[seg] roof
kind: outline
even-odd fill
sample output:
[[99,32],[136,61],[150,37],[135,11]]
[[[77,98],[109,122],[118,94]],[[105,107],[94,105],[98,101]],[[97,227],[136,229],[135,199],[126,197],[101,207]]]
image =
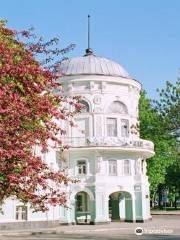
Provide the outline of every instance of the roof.
[[85,55],[81,57],[77,57],[69,59],[63,60],[60,65],[59,69],[62,74],[66,76],[75,75],[85,75],[83,74],[90,75],[96,75],[115,76],[120,76],[126,78],[130,78],[130,77],[127,71],[119,64],[113,61],[106,58],[100,57],[95,56],[92,52],[87,52],[87,50]]

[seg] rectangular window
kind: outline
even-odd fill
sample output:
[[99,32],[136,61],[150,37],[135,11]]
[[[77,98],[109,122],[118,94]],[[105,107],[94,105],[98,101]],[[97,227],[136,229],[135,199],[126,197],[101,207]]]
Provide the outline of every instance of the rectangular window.
[[129,135],[129,121],[126,119],[121,119],[121,136],[124,137],[128,137]]
[[117,161],[115,160],[109,160],[109,175],[114,176],[118,175],[117,174]]
[[130,175],[131,174],[130,165],[130,160],[124,160],[124,175]]
[[16,220],[27,220],[27,206],[21,205],[20,206],[16,206]]
[[56,162],[58,166],[61,170],[65,169],[67,166],[66,158],[65,155],[64,151],[56,151]]
[[117,135],[117,119],[115,118],[107,118],[107,136],[112,137],[116,137]]
[[87,173],[87,168],[86,161],[78,161],[77,165],[78,171],[78,175],[86,175]]

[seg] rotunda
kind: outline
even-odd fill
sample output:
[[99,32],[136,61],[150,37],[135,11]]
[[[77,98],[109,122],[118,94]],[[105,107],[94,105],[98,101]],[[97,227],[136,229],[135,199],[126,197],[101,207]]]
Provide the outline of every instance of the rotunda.
[[95,56],[91,49],[87,49],[84,56],[65,60],[61,64],[59,70],[62,75],[60,81],[63,86],[65,95],[70,96],[80,95],[84,106],[80,114],[77,115],[75,119],[77,127],[67,127],[67,135],[63,140],[71,147],[65,153],[65,157],[69,173],[71,177],[80,179],[80,182],[71,186],[69,190],[69,203],[70,209],[65,211],[61,206],[60,217],[60,221],[70,223],[80,223],[84,222],[94,224],[108,222],[115,220],[119,221],[140,222],[150,219],[150,203],[148,178],[146,174],[146,160],[154,155],[154,147],[152,142],[140,138],[139,134],[138,111],[138,103],[140,95],[141,85],[138,81],[134,80],[121,65],[111,60],[104,58]]
[[28,228],[53,226],[50,224],[69,223],[77,224],[80,223],[92,224],[105,223],[112,221],[142,222],[151,218],[150,213],[150,203],[148,178],[146,174],[146,160],[154,155],[154,147],[152,142],[140,138],[139,134],[138,111],[138,104],[141,88],[141,84],[132,78],[124,68],[119,64],[108,59],[95,56],[92,50],[88,48],[84,56],[70,59],[63,61],[59,68],[61,76],[59,80],[63,86],[65,96],[80,96],[83,107],[80,114],[76,115],[75,120],[77,127],[73,127],[67,126],[67,134],[63,140],[71,147],[67,150],[63,151],[63,155],[58,149],[52,149],[47,153],[42,155],[40,149],[35,149],[33,153],[42,156],[44,161],[48,163],[51,167],[58,169],[60,167],[66,168],[69,176],[80,180],[78,183],[69,185],[65,190],[68,195],[67,208],[56,206],[57,207],[50,206],[48,213],[37,212],[33,212],[29,205],[21,202],[15,198],[7,199],[2,207],[4,214],[0,214],[0,229]]

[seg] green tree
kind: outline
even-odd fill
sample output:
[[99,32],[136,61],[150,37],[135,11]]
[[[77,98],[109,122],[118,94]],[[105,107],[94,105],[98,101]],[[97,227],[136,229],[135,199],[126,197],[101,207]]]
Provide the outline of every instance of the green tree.
[[175,84],[170,83],[172,82],[167,81],[165,86],[164,88],[160,90],[158,88],[159,95],[159,99],[155,101],[154,100],[156,109],[165,123],[166,131],[173,133],[174,132],[175,134],[179,128],[180,130],[180,78],[178,78]]
[[164,123],[164,129],[169,135],[173,136],[176,140],[176,159],[177,160],[173,161],[173,165],[172,165],[167,168],[166,175],[165,183],[168,188],[169,193],[169,197],[174,203],[175,208],[176,206],[176,201],[180,196],[180,159],[178,154],[180,147],[179,149],[180,143],[180,79],[178,79],[175,84],[173,84],[167,81],[165,87],[161,90],[159,92],[159,99],[155,101],[155,106],[161,119]]
[[166,171],[169,166],[172,165],[176,158],[176,152],[175,148],[176,146],[176,142],[173,136],[168,133],[165,129],[167,125],[165,121],[155,108],[152,103],[150,99],[148,99],[144,91],[142,91],[139,103],[139,107],[140,129],[140,134],[141,138],[153,141],[155,146],[155,156],[148,160],[147,169],[150,183],[151,201],[155,198],[158,188],[159,184],[164,184],[165,180]]
[[166,180],[165,178],[165,183],[168,189],[169,194],[168,195],[169,200],[173,203],[175,208],[177,208],[177,201],[180,197],[180,160],[178,156],[172,166],[168,167],[167,171]]

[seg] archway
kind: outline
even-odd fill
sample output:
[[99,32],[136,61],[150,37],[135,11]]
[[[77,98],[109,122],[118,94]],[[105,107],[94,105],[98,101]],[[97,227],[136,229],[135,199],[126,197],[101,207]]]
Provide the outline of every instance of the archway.
[[111,220],[112,221],[125,221],[129,222],[133,221],[132,201],[132,198],[130,193],[126,192],[122,192],[118,191],[120,192],[114,192],[109,195],[109,217]]
[[78,192],[75,197],[75,216],[76,224],[89,224],[91,220],[90,205],[90,198],[87,192],[81,191],[82,192]]

